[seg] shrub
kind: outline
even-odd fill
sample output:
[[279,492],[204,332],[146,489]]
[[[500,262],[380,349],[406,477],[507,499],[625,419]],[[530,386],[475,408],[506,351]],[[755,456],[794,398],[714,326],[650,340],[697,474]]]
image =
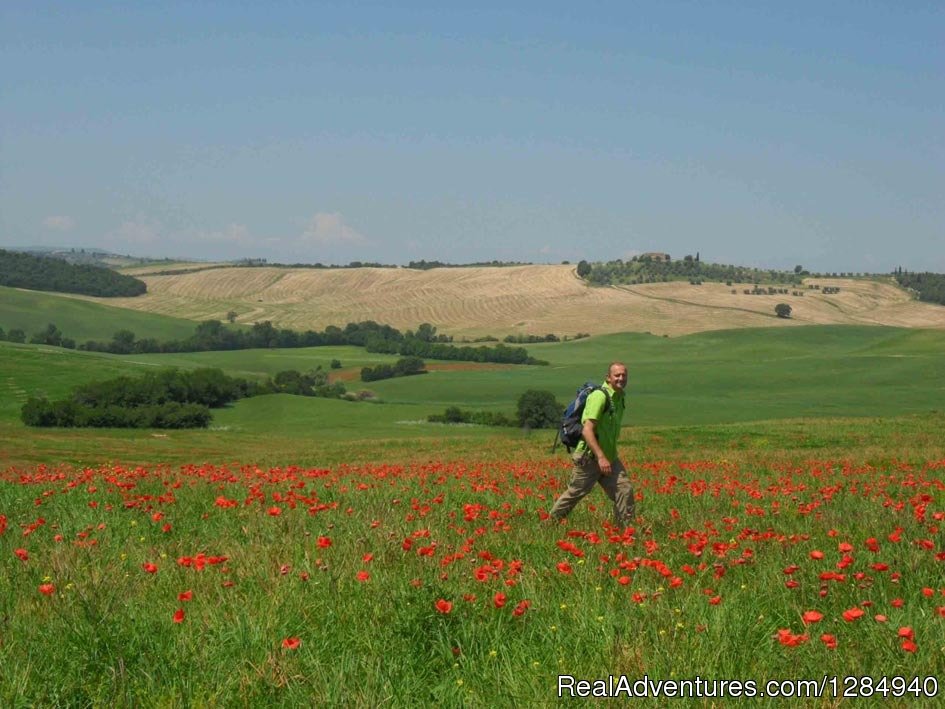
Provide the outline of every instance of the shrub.
[[553,393],[540,390],[528,390],[519,397],[517,406],[518,424],[526,428],[556,428],[560,422],[565,407],[556,400]]

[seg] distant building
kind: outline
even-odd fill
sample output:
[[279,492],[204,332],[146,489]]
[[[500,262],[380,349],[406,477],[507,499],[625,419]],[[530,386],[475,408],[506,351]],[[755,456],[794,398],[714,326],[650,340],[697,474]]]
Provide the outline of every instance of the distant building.
[[671,258],[668,253],[654,252],[648,252],[641,255],[640,259],[648,259],[655,262],[670,262]]

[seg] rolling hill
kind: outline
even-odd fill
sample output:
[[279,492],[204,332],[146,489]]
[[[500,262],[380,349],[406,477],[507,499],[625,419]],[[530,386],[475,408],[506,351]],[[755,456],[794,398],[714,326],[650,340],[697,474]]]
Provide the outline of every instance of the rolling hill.
[[[505,267],[478,267],[417,270],[398,268],[301,269],[266,267],[223,267],[166,275],[141,275],[149,290],[137,298],[110,298],[109,305],[192,320],[225,319],[229,311],[237,312],[237,322],[250,323],[268,320],[278,327],[306,330],[370,319],[402,329],[411,329],[426,321],[457,338],[517,334],[572,336],[580,331],[594,335],[622,332],[643,332],[672,336],[714,330],[753,327],[787,327],[816,324],[853,324],[945,329],[945,307],[918,302],[894,283],[863,279],[811,278],[804,285],[837,286],[838,294],[803,288],[803,294],[745,295],[746,284],[706,283],[696,286],[681,282],[589,288],[569,265],[525,265]],[[792,319],[776,318],[773,307],[781,301],[792,305]]]

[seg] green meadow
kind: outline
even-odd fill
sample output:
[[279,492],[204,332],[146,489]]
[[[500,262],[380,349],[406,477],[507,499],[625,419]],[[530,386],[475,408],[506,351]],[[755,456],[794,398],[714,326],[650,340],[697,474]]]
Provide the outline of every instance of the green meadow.
[[[627,334],[527,347],[548,366],[488,366],[430,361],[428,374],[363,384],[359,368],[397,359],[351,347],[119,356],[0,341],[0,702],[11,707],[54,706],[554,706],[564,677],[755,682],[760,706],[837,706],[844,689],[875,707],[890,701],[929,706],[945,687],[945,593],[941,544],[945,361],[945,332],[849,326],[720,331],[675,338]],[[273,395],[245,399],[215,412],[205,430],[29,429],[18,418],[29,395],[63,397],[81,383],[167,368],[219,367],[229,374],[258,380],[288,369],[328,368],[336,358],[348,391],[367,392],[362,402]],[[564,403],[585,379],[600,380],[612,359],[628,363],[630,401],[620,446],[638,497],[635,527],[613,528],[607,501],[596,491],[560,526],[541,522],[570,469],[564,452],[550,453],[553,432],[432,424],[425,419],[449,406],[511,413],[526,389],[549,389]],[[53,321],[69,336],[106,338],[124,326],[140,336],[186,336],[193,326],[58,298],[62,306],[23,328],[30,333]],[[734,699],[715,690],[683,705],[728,706]],[[791,680],[827,685],[817,700],[786,683]],[[666,706],[651,693],[640,706]],[[627,693],[603,706],[627,706]]]
[[[582,381],[602,379],[609,361],[622,360],[630,366],[630,403],[623,436],[638,449],[649,445],[682,455],[686,446],[716,445],[732,449],[786,445],[809,449],[831,438],[831,431],[851,431],[843,440],[860,450],[866,444],[881,449],[884,431],[906,429],[921,437],[941,421],[945,387],[945,332],[881,327],[817,326],[709,332],[674,338],[632,333],[528,346],[530,354],[549,362],[548,366],[491,366],[428,362],[432,370],[428,374],[363,384],[359,379],[360,368],[397,359],[354,347],[335,347],[120,356],[0,342],[0,452],[8,463],[44,462],[93,463],[100,457],[127,462],[188,461],[195,455],[214,460],[239,458],[262,462],[362,459],[381,449],[409,456],[467,455],[496,446],[524,451],[546,449],[554,435],[550,432],[429,424],[426,417],[450,406],[513,413],[519,396],[528,389],[549,390],[565,403]],[[230,375],[259,380],[285,370],[327,369],[336,358],[343,366],[333,374],[342,378],[350,391],[365,393],[369,400],[352,402],[274,395],[246,399],[215,413],[211,428],[201,431],[29,430],[19,422],[19,409],[28,396],[64,397],[77,384],[166,367],[219,367]],[[31,333],[54,321],[67,337],[107,339],[120,328],[132,329],[139,337],[181,337],[192,333],[194,323],[76,300],[4,289],[0,318]],[[33,327],[22,320],[29,312]]]

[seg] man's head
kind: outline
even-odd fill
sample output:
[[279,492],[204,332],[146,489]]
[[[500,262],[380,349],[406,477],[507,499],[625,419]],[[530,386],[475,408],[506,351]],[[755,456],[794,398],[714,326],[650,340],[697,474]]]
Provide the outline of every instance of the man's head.
[[620,362],[613,362],[609,367],[606,379],[607,383],[616,391],[623,391],[627,384],[628,380],[628,371],[626,365]]

